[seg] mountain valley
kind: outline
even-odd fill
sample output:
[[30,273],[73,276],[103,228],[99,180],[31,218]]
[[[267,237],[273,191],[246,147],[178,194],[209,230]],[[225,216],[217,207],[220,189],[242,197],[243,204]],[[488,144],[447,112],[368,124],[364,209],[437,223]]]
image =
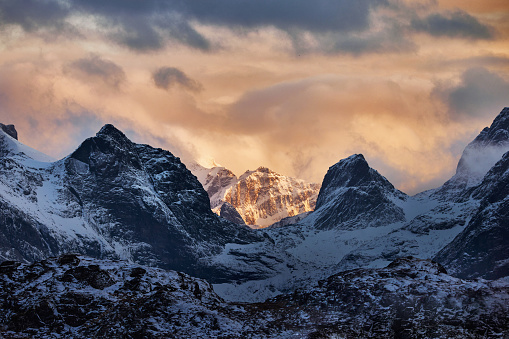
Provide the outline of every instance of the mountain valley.
[[[20,143],[14,125],[0,125],[0,264],[1,303],[0,332],[9,337],[62,335],[68,337],[122,337],[132,332],[142,337],[299,337],[322,338],[358,335],[362,337],[505,337],[509,335],[509,144],[509,108],[505,108],[464,150],[454,176],[440,187],[411,196],[398,190],[359,153],[339,161],[328,169],[321,186],[286,177],[262,167],[237,177],[225,167],[204,168],[192,163],[189,168],[170,152],[133,142],[112,125],[106,125],[93,137],[87,139],[70,155],[57,161]],[[131,303],[139,306],[140,312],[130,308]],[[246,226],[265,226],[260,230]]]

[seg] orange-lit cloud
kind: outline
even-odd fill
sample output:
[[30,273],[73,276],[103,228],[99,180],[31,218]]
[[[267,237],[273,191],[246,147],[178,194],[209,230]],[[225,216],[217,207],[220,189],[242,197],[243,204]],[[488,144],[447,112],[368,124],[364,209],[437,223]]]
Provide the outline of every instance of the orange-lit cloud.
[[94,134],[105,123],[114,123],[136,141],[167,148],[186,159],[208,160],[212,158],[237,173],[263,165],[281,173],[320,182],[329,166],[354,153],[363,153],[370,164],[403,190],[412,193],[439,185],[454,173],[456,162],[464,146],[506,106],[509,90],[508,7],[494,0],[480,6],[451,0],[423,2],[389,0],[385,1],[259,1],[243,7],[235,0],[179,2],[150,0],[141,2],[72,0],[68,2],[24,0],[0,3],[0,122],[16,124],[21,142],[57,157],[66,156],[85,138]]

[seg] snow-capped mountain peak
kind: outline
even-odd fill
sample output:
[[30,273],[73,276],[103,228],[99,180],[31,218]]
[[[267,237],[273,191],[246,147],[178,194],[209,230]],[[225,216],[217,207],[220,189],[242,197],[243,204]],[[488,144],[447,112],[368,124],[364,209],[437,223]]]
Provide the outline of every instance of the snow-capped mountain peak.
[[196,164],[188,166],[201,183],[209,195],[212,210],[219,214],[224,203],[228,203],[229,213],[220,214],[235,222],[239,221],[232,209],[236,209],[245,223],[255,228],[269,226],[283,218],[314,210],[316,199],[320,185],[312,183],[308,183],[303,180],[289,177],[279,174],[262,165],[253,171],[249,170],[238,177],[231,171],[223,167],[216,167],[208,169]]
[[358,224],[361,219],[364,227],[380,225],[385,223],[405,220],[405,212],[394,202],[398,200],[405,200],[407,196],[398,190],[384,177],[369,166],[363,155],[356,154],[342,160],[330,167],[324,178],[317,201],[316,210],[310,218],[316,219],[315,227],[324,229],[349,227],[354,224]]

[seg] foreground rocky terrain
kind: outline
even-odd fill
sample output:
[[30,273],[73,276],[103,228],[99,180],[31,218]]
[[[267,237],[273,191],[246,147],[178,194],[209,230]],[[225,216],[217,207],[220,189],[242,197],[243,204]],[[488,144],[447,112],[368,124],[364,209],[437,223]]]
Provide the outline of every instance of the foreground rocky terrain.
[[411,258],[402,258],[381,269],[362,269],[339,273],[306,288],[256,304],[239,304],[226,302],[213,291],[210,284],[182,273],[141,266],[121,261],[98,260],[76,255],[64,255],[28,265],[10,261],[0,263],[0,333],[3,338],[60,338],[209,338],[213,337],[230,338],[342,338],[407,338],[411,337],[454,338],[505,337],[509,336],[509,280],[463,280],[449,276],[441,265],[431,261]]

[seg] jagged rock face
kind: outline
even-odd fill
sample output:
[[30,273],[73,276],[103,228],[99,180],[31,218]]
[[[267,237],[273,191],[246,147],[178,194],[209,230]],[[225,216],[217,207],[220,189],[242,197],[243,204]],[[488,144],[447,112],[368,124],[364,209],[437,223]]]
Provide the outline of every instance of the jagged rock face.
[[509,276],[509,244],[507,240],[509,236],[509,154],[508,151],[499,162],[488,172],[481,184],[469,192],[472,197],[480,200],[480,206],[469,222],[467,226],[450,244],[437,254],[436,259],[448,267],[455,276],[466,278],[474,278],[481,277],[487,279],[496,279],[502,277]]
[[456,174],[448,181],[443,186],[437,193],[439,195],[446,195],[446,198],[451,193],[459,192],[465,189],[478,185],[489,170],[509,149],[509,107],[505,107],[494,120],[491,126],[483,129],[480,133],[465,149],[458,163]]
[[284,176],[272,171],[266,167],[261,167],[254,171],[248,171],[238,178],[229,170],[223,167],[216,167],[208,169],[194,163],[190,168],[198,178],[209,195],[212,210],[219,214],[223,204],[227,202],[236,209],[246,224],[255,227],[266,227],[287,217],[314,210],[320,185],[306,182],[302,180]]
[[207,281],[190,277],[183,273],[150,268],[124,262],[101,261],[74,255],[66,255],[58,258],[52,258],[29,265],[21,265],[15,262],[5,262],[0,265],[0,336],[4,338],[17,337],[114,338],[134,337],[139,338],[189,338],[225,336],[239,334],[244,330],[237,314],[241,312],[241,308],[233,308],[216,295]]
[[261,167],[254,171],[249,171],[242,175],[234,186],[230,187],[226,192],[224,200],[234,206],[248,225],[257,225],[266,227],[280,220],[285,217],[292,216],[309,211],[313,210],[315,206],[316,196],[319,186],[315,184],[308,184],[302,180],[286,177],[278,174],[266,168]]
[[448,276],[440,265],[429,261],[407,258],[403,258],[382,269],[357,270],[340,273],[319,282],[317,287],[302,289],[288,295],[283,295],[258,305],[259,317],[271,316],[264,328],[284,328],[290,333],[298,333],[309,338],[333,338],[338,337],[375,338],[457,338],[489,336],[501,333],[508,334],[509,318],[509,285],[507,281],[491,282],[483,281],[467,282]]
[[167,151],[133,143],[121,132],[111,125],[105,125],[95,137],[85,140],[79,148],[68,157],[60,161],[42,163],[26,155],[34,151],[2,134],[2,151],[6,155],[0,159],[0,203],[3,207],[0,213],[0,254],[2,259],[22,259],[30,261],[70,251],[77,252],[99,258],[122,258],[149,265],[170,269],[176,269],[216,281],[229,280],[230,270],[217,264],[212,267],[208,258],[221,253],[227,243],[243,244],[267,240],[246,227],[236,225],[218,217],[210,210],[208,196],[201,185],[179,160]]
[[243,219],[236,209],[232,205],[227,202],[224,202],[220,209],[220,216],[234,223],[239,224],[245,224]]
[[0,128],[7,134],[13,138],[17,140],[18,140],[18,135],[14,125],[7,125],[0,123]]
[[[301,286],[307,286],[329,274],[350,269],[383,267],[393,260],[409,255],[422,258],[434,258],[441,263],[454,275],[461,277],[475,277],[494,278],[508,276],[508,249],[506,245],[509,207],[506,200],[509,192],[505,161],[498,163],[484,178],[483,182],[470,187],[464,186],[458,189],[440,188],[409,197],[396,190],[387,180],[369,167],[362,156],[354,155],[331,167],[324,180],[315,211],[304,218],[272,227],[265,231],[274,240],[276,248],[286,251],[299,261],[287,276],[280,275],[280,280],[267,279],[261,289],[261,283],[235,285],[222,296],[232,295],[239,300],[261,300],[251,297],[261,290],[273,288],[284,291]],[[479,140],[485,140],[489,143],[503,140],[507,126],[504,122],[509,110],[505,109]]]
[[403,201],[407,198],[405,194],[395,189],[391,183],[368,165],[363,156],[358,154],[342,160],[330,168],[324,178],[316,204],[315,216],[316,220],[315,226],[320,229],[329,229],[337,227],[350,227],[355,224],[359,227],[377,226],[405,220],[405,215],[402,209],[395,204],[394,199]]

